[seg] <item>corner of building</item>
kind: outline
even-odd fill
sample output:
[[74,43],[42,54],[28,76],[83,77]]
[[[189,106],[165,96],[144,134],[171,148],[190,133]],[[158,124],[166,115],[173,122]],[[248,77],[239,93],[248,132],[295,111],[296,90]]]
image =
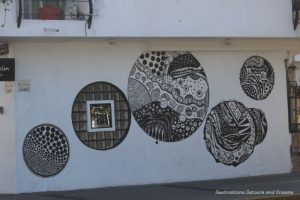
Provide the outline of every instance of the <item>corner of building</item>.
[[[15,140],[16,136],[15,125],[15,115],[14,82],[12,81],[0,81],[0,170],[0,194],[7,194],[16,193],[16,145]],[[3,57],[0,58],[3,59]]]

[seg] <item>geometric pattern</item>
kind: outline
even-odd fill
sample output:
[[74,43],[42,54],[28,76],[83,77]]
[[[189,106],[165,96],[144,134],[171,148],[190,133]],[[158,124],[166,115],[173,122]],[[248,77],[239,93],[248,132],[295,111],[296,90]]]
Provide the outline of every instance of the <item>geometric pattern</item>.
[[264,114],[261,110],[253,108],[247,108],[241,103],[234,100],[226,101],[220,103],[212,109],[206,121],[206,124],[204,130],[204,139],[206,143],[207,149],[212,155],[215,158],[216,162],[220,162],[227,165],[237,166],[249,158],[253,152],[256,145],[260,144],[265,139],[267,132],[267,122]]
[[48,177],[53,176],[61,172],[66,165],[68,161],[69,157],[69,146],[68,141],[66,137],[62,131],[57,127],[53,125],[49,124],[42,124],[31,129],[24,140],[23,149],[23,154],[25,162],[28,168],[35,174],[42,177]]
[[[107,82],[100,81],[98,82],[91,83],[82,88],[75,98],[72,108],[72,122],[74,130],[80,141],[88,147],[97,150],[108,150],[114,148],[120,144],[124,140],[128,133],[131,121],[131,113],[130,109],[129,104],[123,92],[116,86],[112,84]],[[87,101],[114,101],[114,110],[112,110],[114,116],[115,130],[103,130],[89,131],[88,126],[89,125],[87,113]]]
[[134,117],[138,124],[148,135],[157,140],[167,142],[174,142],[182,140],[192,135],[199,127],[203,121],[207,112],[209,99],[209,89],[207,79],[203,68],[199,62],[190,52],[184,51],[152,51],[142,53],[135,63],[130,73],[128,81],[128,94],[129,102]]

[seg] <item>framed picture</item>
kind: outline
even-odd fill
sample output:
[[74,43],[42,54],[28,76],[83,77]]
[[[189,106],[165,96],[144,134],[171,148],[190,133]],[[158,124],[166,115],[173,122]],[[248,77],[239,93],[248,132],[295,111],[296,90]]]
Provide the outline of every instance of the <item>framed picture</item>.
[[114,101],[112,100],[99,100],[95,101],[88,101],[86,102],[87,108],[87,128],[88,132],[94,132],[111,131],[115,131],[115,116]]

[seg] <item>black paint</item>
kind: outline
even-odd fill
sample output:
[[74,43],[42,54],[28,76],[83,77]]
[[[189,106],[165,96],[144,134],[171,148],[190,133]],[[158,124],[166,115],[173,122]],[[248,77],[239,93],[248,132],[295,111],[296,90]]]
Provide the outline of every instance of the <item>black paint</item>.
[[11,58],[0,58],[0,81],[15,81],[15,59]]
[[274,84],[274,78],[275,80],[273,68],[269,61],[262,57],[258,56],[253,56],[249,58],[248,58],[243,65],[240,74],[240,81],[243,91],[250,97],[254,99],[259,100],[267,98],[271,92],[273,88]]
[[237,166],[250,157],[256,145],[260,144],[265,138],[267,131],[267,122],[264,114],[261,110],[253,108],[247,108],[241,103],[234,100],[223,102],[212,108],[212,109],[206,121],[204,132],[204,138],[208,150],[215,158],[216,162],[220,162],[226,165],[230,165]]
[[189,52],[173,51],[152,51],[141,54],[131,70],[128,83],[128,91],[129,101],[133,115],[140,127],[150,136],[159,141],[172,142],[183,140],[193,134],[199,127],[204,119],[207,112],[209,96],[208,84],[206,76],[204,71],[198,60]]
[[66,165],[68,161],[69,157],[69,146],[68,141],[64,133],[57,127],[53,125],[49,124],[42,124],[31,129],[24,140],[23,149],[23,154],[25,162],[28,168],[35,174],[42,177],[48,177],[53,176],[61,172]]

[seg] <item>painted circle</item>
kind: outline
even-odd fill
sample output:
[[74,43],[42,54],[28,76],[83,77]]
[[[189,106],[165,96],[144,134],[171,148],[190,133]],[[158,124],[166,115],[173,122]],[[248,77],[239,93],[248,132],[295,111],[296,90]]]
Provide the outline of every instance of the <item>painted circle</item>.
[[265,116],[264,112],[258,109],[249,108],[247,111],[248,111],[252,118],[255,126],[256,128],[255,141],[255,145],[257,145],[261,143],[265,138],[267,133],[268,127],[267,121]]
[[204,130],[204,139],[208,150],[218,163],[220,162],[226,165],[238,166],[240,164],[250,157],[256,145],[262,142],[266,136],[267,128],[266,119],[262,111],[254,108],[246,108],[242,103],[232,100],[222,102],[213,108],[207,118]]
[[25,139],[23,145],[23,154],[24,160],[28,168],[35,174],[42,177],[48,177],[53,176],[59,173],[63,170],[67,163],[69,158],[69,144],[67,138],[61,129],[51,124],[42,124],[37,126],[30,130]]
[[[84,87],[80,91],[75,98],[72,108],[72,121],[74,130],[77,136],[82,143],[88,147],[97,150],[108,150],[114,148],[120,144],[124,140],[128,133],[130,127],[131,121],[131,113],[130,109],[129,104],[126,97],[122,91],[116,86],[110,83],[100,81],[98,82],[91,83]],[[107,131],[89,132],[87,126],[88,126],[87,111],[87,101],[100,101],[102,100],[112,100],[114,103],[115,127],[115,130]]]
[[274,86],[274,79],[275,81],[274,71],[272,66],[270,62],[264,58],[259,56],[252,56],[245,61],[241,69],[240,74],[240,83],[243,90],[249,97],[254,99],[257,100],[261,100],[267,98],[270,94]]
[[182,140],[192,135],[199,127],[203,121],[207,113],[209,98],[209,90],[207,78],[203,68],[200,63],[190,52],[176,51],[153,51],[142,53],[134,64],[129,76],[128,85],[128,96],[130,105],[134,118],[142,129],[150,136],[157,140],[167,142],[174,142]]

